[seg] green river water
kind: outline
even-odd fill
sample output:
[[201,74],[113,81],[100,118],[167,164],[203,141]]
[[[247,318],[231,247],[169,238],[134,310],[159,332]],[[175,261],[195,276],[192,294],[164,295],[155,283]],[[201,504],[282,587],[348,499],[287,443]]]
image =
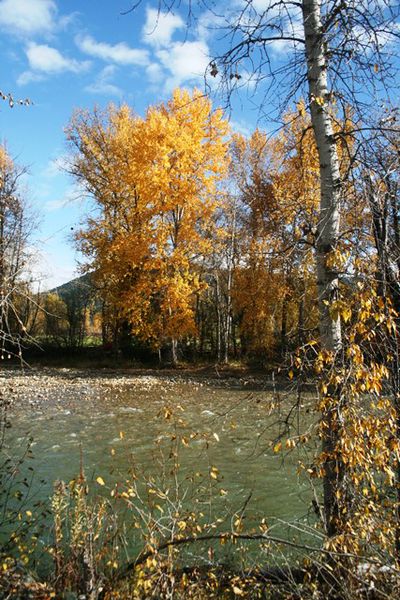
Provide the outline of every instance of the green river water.
[[[298,475],[297,468],[300,455],[295,451],[285,456],[272,450],[280,430],[278,409],[270,410],[276,396],[266,384],[246,385],[246,381],[200,381],[168,377],[85,377],[68,373],[66,377],[40,375],[21,377],[11,383],[20,399],[10,412],[11,427],[7,433],[5,449],[12,456],[22,453],[28,437],[33,438],[32,448],[33,458],[25,460],[20,467],[20,475],[28,478],[30,489],[24,509],[29,509],[30,503],[51,498],[54,480],[70,481],[79,473],[81,456],[86,477],[93,494],[109,495],[115,483],[124,481],[132,465],[146,478],[152,477],[156,480],[170,468],[168,452],[171,435],[178,435],[179,477],[184,493],[186,476],[195,472],[209,480],[213,498],[214,514],[240,511],[245,502],[249,525],[264,518],[279,535],[292,535],[286,524],[307,524],[310,518],[311,494],[307,480]],[[208,500],[198,497],[192,485],[190,500],[207,504]],[[165,420],[165,406],[172,407],[173,416]],[[209,479],[210,469],[218,469],[216,478]],[[283,400],[283,415],[291,401]],[[104,486],[95,482],[99,476],[105,482]],[[160,447],[165,454],[161,460]]]

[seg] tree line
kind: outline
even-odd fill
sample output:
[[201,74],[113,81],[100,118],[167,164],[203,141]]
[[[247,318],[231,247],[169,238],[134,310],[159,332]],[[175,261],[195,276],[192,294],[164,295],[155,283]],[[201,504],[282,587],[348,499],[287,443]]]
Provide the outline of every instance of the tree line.
[[[168,351],[169,361],[176,362],[179,355],[184,358],[205,358],[227,362],[231,358],[248,357],[277,358],[299,344],[317,325],[312,237],[315,233],[319,190],[316,148],[302,101],[286,116],[288,128],[272,139],[258,129],[249,138],[231,131],[220,110],[213,110],[210,100],[198,91],[176,90],[169,102],[149,109],[145,118],[136,117],[127,106],[117,107],[111,105],[104,111],[78,111],[66,131],[72,149],[69,170],[94,200],[93,211],[75,237],[78,246],[87,259],[87,268],[103,301],[103,327],[116,342],[125,328],[160,352]],[[347,159],[343,156],[343,170]]]
[[[284,116],[285,127],[273,136],[257,129],[249,136],[233,132],[220,109],[213,110],[211,101],[197,89],[192,92],[177,89],[169,102],[150,108],[144,118],[137,117],[128,106],[75,112],[66,131],[71,153],[68,170],[92,198],[91,212],[74,240],[86,259],[83,277],[49,292],[35,292],[27,277],[25,249],[30,233],[24,224],[23,200],[19,199],[19,234],[15,233],[15,195],[20,168],[15,166],[4,149],[2,198],[9,211],[2,219],[16,245],[3,259],[13,274],[3,286],[9,312],[15,309],[14,318],[8,317],[11,337],[73,349],[95,344],[117,352],[160,355],[162,362],[209,360],[227,363],[231,360],[254,360],[264,364],[281,362],[288,354],[318,334],[318,295],[315,256],[318,227],[320,189],[318,152],[305,101],[300,99]],[[374,137],[357,160],[352,159],[358,144],[349,107],[343,119],[335,121],[335,131],[347,134],[337,140],[339,168],[345,190],[341,208],[343,234],[329,260],[340,277],[344,295],[371,275],[380,282],[381,295],[385,295],[389,284],[397,304],[396,275],[393,271],[399,234],[396,207],[397,181],[397,129]],[[337,302],[337,314],[348,309],[344,301]]]

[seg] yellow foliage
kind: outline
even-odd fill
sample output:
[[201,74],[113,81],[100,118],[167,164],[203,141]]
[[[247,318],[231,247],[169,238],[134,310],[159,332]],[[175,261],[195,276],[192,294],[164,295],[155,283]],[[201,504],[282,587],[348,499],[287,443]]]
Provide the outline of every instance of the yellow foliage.
[[315,145],[308,124],[303,102],[297,106],[301,116],[295,119],[290,113],[286,116],[287,125],[286,130],[274,139],[270,139],[258,129],[247,139],[240,135],[233,136],[231,172],[239,192],[241,201],[240,218],[240,239],[239,246],[240,266],[236,272],[233,296],[235,310],[240,316],[240,327],[242,338],[248,341],[248,349],[260,353],[271,352],[278,340],[284,343],[284,336],[298,328],[315,322],[315,311],[312,306],[315,296],[313,283],[314,261],[311,250],[319,202],[319,164]]
[[[358,292],[346,300],[340,298],[330,307],[332,311],[340,315],[345,324],[346,348],[344,361],[337,362],[333,353],[321,352],[316,357],[316,369],[320,379],[320,398],[317,408],[322,414],[318,433],[321,440],[329,440],[333,430],[336,438],[334,444],[325,444],[313,468],[319,477],[324,477],[328,463],[334,462],[339,483],[336,487],[335,524],[340,535],[329,541],[329,548],[359,554],[362,547],[368,544],[386,551],[392,547],[396,528],[396,501],[391,502],[389,488],[394,492],[397,485],[395,471],[398,467],[399,455],[399,441],[396,435],[397,427],[396,411],[389,394],[384,393],[388,390],[389,372],[382,355],[382,341],[389,343],[392,333],[391,325],[396,315],[376,294],[373,289],[364,289],[360,286]],[[385,496],[385,501],[379,498],[380,494]]]
[[87,257],[108,302],[117,308],[119,314],[129,320],[133,333],[158,345],[165,339],[179,338],[195,332],[193,300],[203,285],[199,280],[196,263],[210,248],[209,236],[218,197],[217,186],[226,171],[228,125],[220,110],[213,111],[210,100],[198,91],[190,92],[176,89],[170,101],[150,108],[143,119],[134,115],[126,105],[119,108],[110,105],[105,113],[76,112],[66,133],[76,151],[72,159],[72,171],[95,199],[97,211],[96,217],[88,217],[85,228],[76,236],[79,246]]

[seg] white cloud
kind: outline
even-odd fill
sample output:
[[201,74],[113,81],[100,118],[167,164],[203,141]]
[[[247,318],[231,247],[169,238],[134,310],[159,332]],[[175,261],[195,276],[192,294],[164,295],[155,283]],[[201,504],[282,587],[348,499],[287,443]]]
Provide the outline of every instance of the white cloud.
[[264,15],[268,19],[281,19],[286,21],[302,11],[300,5],[293,2],[278,2],[275,0],[252,0],[248,7],[252,10],[256,12],[260,15]]
[[171,12],[164,12],[151,8],[146,8],[146,21],[142,33],[142,38],[145,43],[159,47],[166,47],[170,45],[172,37],[176,30],[183,28],[185,24],[181,17]]
[[54,196],[54,186],[58,183],[56,180],[63,177],[63,173],[61,171],[61,166],[66,160],[66,155],[60,155],[60,158],[50,159],[40,172],[39,176],[39,180],[35,182],[35,196],[43,201],[46,198]]
[[30,43],[26,51],[30,67],[32,70],[51,74],[66,71],[70,71],[76,73],[86,70],[91,64],[87,61],[78,61],[74,59],[65,58],[57,49],[43,44]]
[[121,65],[136,65],[143,66],[147,65],[149,59],[147,50],[132,48],[123,42],[113,45],[102,42],[98,42],[92,37],[88,35],[83,36],[77,36],[75,40],[78,47],[81,51],[93,57],[99,58],[107,62],[114,62]]
[[193,83],[204,78],[205,72],[208,64],[210,60],[210,56],[207,44],[202,41],[183,42],[178,42],[173,44],[168,50],[161,50],[157,51],[156,55],[165,69],[169,74],[166,83],[166,90],[168,91],[185,83]]
[[54,0],[1,0],[0,5],[0,27],[10,32],[26,35],[33,35],[39,33],[46,33],[52,31],[56,26],[56,20],[57,8]]
[[[270,47],[275,56],[287,56],[295,50],[301,50],[302,46],[296,39],[290,40],[277,39],[268,43],[268,47]],[[302,23],[294,22],[284,33],[285,36],[300,39],[304,39],[304,31]]]
[[146,68],[146,72],[148,80],[153,84],[157,84],[164,79],[164,72],[161,66],[157,63],[152,63]]
[[64,198],[48,201],[45,203],[44,207],[47,212],[52,212],[58,210],[67,206],[69,202],[70,201]]
[[44,205],[44,209],[48,212],[52,212],[66,207],[71,204],[81,200],[82,198],[82,190],[77,187],[72,187],[67,189],[61,197],[51,200],[47,201]]
[[261,14],[267,10],[276,14],[279,12],[280,7],[275,4],[277,3],[270,1],[272,0],[252,0],[252,1],[251,5],[253,9],[257,11]]
[[30,70],[23,72],[17,80],[18,85],[24,85],[30,82],[40,81],[44,79],[46,75],[51,75],[66,72],[80,73],[85,71],[89,68],[91,63],[88,61],[79,61],[65,57],[56,49],[44,44],[38,44],[31,42],[27,47],[26,52],[29,64]]
[[230,124],[232,129],[235,133],[238,133],[243,135],[247,137],[249,137],[254,129],[250,124],[243,120],[230,120]]
[[17,85],[19,86],[23,86],[33,82],[38,82],[42,81],[46,78],[44,74],[40,73],[35,73],[31,71],[27,70],[22,73],[18,76],[17,81]]
[[34,43],[30,43],[27,48],[26,52],[30,68],[30,70],[24,72],[18,77],[17,81],[18,85],[24,85],[30,82],[36,82],[45,79],[46,75],[58,74],[67,71],[75,73],[79,73],[87,70],[90,66],[90,61],[78,61],[74,59],[70,59],[63,56],[58,50],[47,45],[41,45]]
[[110,82],[115,74],[117,68],[113,65],[108,65],[104,67],[97,77],[95,82],[85,88],[86,91],[91,93],[98,94],[106,96],[113,96],[122,97],[123,93],[122,89]]
[[205,10],[199,17],[197,24],[197,29],[198,35],[201,39],[206,40],[210,38],[214,35],[217,30],[221,35],[221,31],[225,27],[227,27],[228,23],[226,16],[224,15],[217,14],[210,10]]
[[44,170],[43,169],[42,176],[48,179],[52,179],[59,176],[60,172],[60,169],[57,163],[57,159],[51,159],[48,163]]
[[152,54],[153,60],[146,66],[146,74],[149,82],[153,87],[161,85],[168,94],[174,88],[186,84],[194,84],[203,80],[211,58],[206,38],[208,37],[207,26],[217,22],[211,12],[206,17],[202,18],[202,23],[197,28],[197,40],[174,41],[173,37],[176,32],[185,28],[185,22],[179,15],[171,12],[165,12],[147,7],[146,12],[146,21],[142,31],[142,40],[152,48]]
[[68,154],[60,154],[57,158],[53,158],[49,160],[49,161],[43,170],[41,174],[42,177],[48,179],[52,179],[59,176],[63,174],[63,171],[65,171],[69,163],[69,159]]
[[[265,37],[277,38],[265,42],[268,51],[272,51],[276,55],[284,55],[302,47],[296,39],[291,40],[287,38],[296,38],[300,40],[304,40],[304,32],[301,8],[300,4],[295,2],[282,2],[274,0],[251,0],[243,10],[241,19],[241,23],[251,37],[252,33],[256,35],[259,28],[260,18],[262,17],[266,33]],[[225,13],[225,26],[232,27],[232,23],[236,20],[237,16],[236,11],[230,13],[228,9]],[[198,23],[201,25],[201,18]]]

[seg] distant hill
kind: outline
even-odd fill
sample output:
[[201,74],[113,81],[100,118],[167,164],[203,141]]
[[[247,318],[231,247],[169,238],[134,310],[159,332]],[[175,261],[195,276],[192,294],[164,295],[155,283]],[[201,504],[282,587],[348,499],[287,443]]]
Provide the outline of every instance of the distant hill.
[[92,282],[92,273],[88,273],[73,279],[61,285],[51,289],[48,293],[54,293],[58,294],[62,298],[74,294],[84,292],[94,292],[95,288]]
[[101,298],[92,280],[92,273],[88,273],[83,275],[50,290],[46,293],[55,293],[68,305],[86,305],[89,300],[94,303],[94,308],[97,312],[101,310]]

